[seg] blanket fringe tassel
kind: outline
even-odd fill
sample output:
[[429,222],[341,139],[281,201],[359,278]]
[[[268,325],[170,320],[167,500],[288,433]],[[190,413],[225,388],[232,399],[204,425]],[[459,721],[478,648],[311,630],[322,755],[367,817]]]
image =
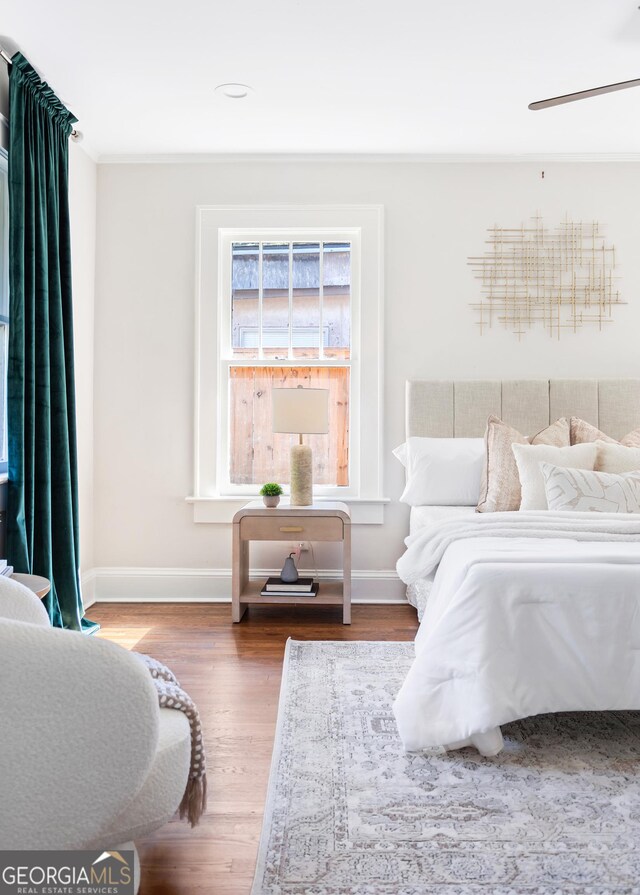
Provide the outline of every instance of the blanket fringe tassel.
[[206,774],[199,778],[190,778],[187,785],[186,789],[179,807],[179,815],[182,820],[186,817],[191,826],[194,827],[198,824],[202,815],[205,811],[207,806],[207,779]]

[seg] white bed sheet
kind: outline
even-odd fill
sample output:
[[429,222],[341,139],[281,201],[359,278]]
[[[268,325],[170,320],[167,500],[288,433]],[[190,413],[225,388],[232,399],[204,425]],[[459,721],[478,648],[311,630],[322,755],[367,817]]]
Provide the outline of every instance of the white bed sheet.
[[[475,514],[476,510],[475,506],[471,507],[449,506],[416,506],[411,508],[410,519],[410,536],[415,534],[435,524]],[[417,611],[418,621],[422,620],[426,606],[433,584],[435,573],[431,573],[407,586],[406,593],[407,600]]]
[[437,523],[467,516],[475,514],[476,510],[475,506],[471,507],[461,506],[417,506],[411,507],[410,518],[410,535],[413,535],[424,528]]
[[455,540],[445,548],[416,641],[416,658],[396,700],[394,710],[404,747],[411,751],[473,740],[512,720],[546,712],[581,710],[640,709],[640,544],[636,541],[581,541],[548,537],[478,537]]

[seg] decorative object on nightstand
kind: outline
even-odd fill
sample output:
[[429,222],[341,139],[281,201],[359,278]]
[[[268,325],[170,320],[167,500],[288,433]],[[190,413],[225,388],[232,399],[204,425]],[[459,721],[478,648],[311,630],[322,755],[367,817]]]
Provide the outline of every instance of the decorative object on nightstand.
[[285,560],[280,577],[283,583],[289,584],[297,582],[299,577],[298,572],[293,559],[294,553],[291,553]]
[[265,586],[260,593],[262,597],[284,597],[286,600],[295,601],[300,598],[309,598],[316,597],[319,591],[319,585],[317,582],[312,584],[309,588],[299,590],[288,590],[286,589],[277,591],[269,589],[269,586]]
[[[232,599],[232,617],[234,622],[240,622],[248,605],[338,605],[343,607],[343,624],[351,624],[351,521],[348,507],[342,502],[328,502],[309,507],[284,506],[276,513],[264,508],[260,500],[249,503],[235,514],[233,522]],[[343,567],[341,580],[322,580],[321,585],[300,579],[294,584],[280,584],[281,590],[272,591],[279,579],[270,579],[265,583],[250,578],[249,559],[249,542],[256,541],[296,541],[343,542]]]
[[270,577],[265,583],[261,592],[261,596],[282,596],[291,598],[300,597],[316,597],[320,585],[311,578],[298,578],[295,583],[284,582],[282,578]]
[[328,389],[298,388],[272,389],[273,411],[273,433],[298,434],[300,443],[292,445],[290,455],[290,484],[291,506],[311,506],[313,502],[312,475],[313,471],[311,447],[303,444],[303,434],[328,434]]
[[265,483],[260,490],[260,494],[263,498],[264,505],[268,508],[276,508],[280,502],[280,498],[283,493],[282,487],[276,483]]

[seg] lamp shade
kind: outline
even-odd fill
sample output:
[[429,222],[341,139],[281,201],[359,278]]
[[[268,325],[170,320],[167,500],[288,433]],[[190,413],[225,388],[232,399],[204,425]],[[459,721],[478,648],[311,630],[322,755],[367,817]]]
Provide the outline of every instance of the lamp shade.
[[273,432],[277,433],[306,434],[326,434],[328,430],[328,389],[299,388],[272,389],[273,411]]

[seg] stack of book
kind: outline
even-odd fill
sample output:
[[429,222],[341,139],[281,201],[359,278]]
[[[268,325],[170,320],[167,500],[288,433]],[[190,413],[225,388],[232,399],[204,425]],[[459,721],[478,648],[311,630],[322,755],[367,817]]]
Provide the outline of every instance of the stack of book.
[[320,586],[311,578],[305,578],[299,577],[297,581],[293,583],[283,582],[280,577],[270,577],[267,580],[261,592],[261,596],[266,596],[303,597],[316,597]]
[[13,574],[13,566],[8,565],[6,559],[0,559],[0,574],[9,577]]

